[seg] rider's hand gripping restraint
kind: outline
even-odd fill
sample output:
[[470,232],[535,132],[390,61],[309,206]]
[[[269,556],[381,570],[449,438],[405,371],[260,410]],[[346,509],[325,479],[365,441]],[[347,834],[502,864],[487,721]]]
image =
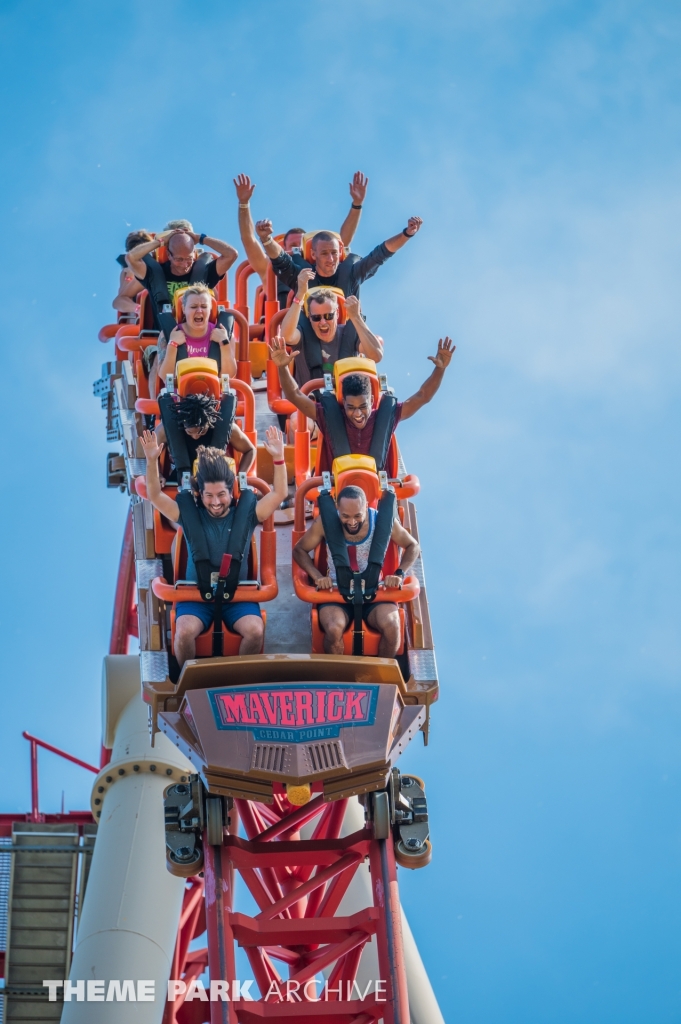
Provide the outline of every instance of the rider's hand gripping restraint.
[[318,505],[326,540],[335,566],[338,589],[345,600],[353,606],[354,619],[353,632],[353,655],[362,655],[364,651],[363,605],[374,600],[378,589],[381,571],[390,541],[397,508],[395,491],[385,490],[378,503],[377,515],[366,568],[363,572],[354,572],[350,564],[346,540],[334,500],[327,489],[319,493]]
[[253,490],[245,489],[235,506],[233,524],[222,560],[214,593],[213,572],[206,538],[196,502],[192,492],[179,491],[176,498],[180,511],[180,523],[193,558],[202,600],[214,603],[213,638],[213,656],[221,656],[223,651],[222,642],[222,604],[232,600],[238,586],[242,561],[246,554],[252,531],[251,526],[256,497]]

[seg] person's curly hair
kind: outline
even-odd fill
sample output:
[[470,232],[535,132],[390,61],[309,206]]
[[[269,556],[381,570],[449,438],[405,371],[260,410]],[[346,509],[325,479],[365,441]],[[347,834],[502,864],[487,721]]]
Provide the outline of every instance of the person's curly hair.
[[179,424],[185,429],[190,428],[214,427],[218,420],[221,419],[220,404],[218,400],[206,394],[191,394],[182,399],[176,407],[176,413]]

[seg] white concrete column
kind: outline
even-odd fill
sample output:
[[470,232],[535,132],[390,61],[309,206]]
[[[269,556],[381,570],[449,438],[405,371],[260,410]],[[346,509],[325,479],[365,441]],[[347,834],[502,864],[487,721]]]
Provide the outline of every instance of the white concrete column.
[[190,774],[193,768],[166,736],[157,734],[153,750],[150,744],[146,706],[141,699],[139,659],[133,656],[107,656],[104,663],[103,681],[104,743],[113,747],[111,763],[97,776],[93,790],[93,806],[99,826],[71,971],[71,981],[104,981],[107,995],[110,981],[132,981],[137,996],[139,981],[154,982],[155,1001],[120,1002],[115,1000],[100,1002],[72,1000],[64,1003],[62,1024],[119,1024],[125,1019],[140,1024],[161,1024],[185,886],[184,880],[170,875],[165,864],[163,789],[170,783]]

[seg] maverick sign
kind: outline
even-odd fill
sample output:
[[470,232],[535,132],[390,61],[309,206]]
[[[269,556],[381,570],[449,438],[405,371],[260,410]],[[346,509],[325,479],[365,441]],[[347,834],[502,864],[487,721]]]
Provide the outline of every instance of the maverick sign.
[[260,741],[306,742],[311,740],[339,737],[340,727],[370,726],[374,724],[380,686],[376,684],[335,684],[311,683],[288,685],[261,685],[213,689],[207,690],[217,728],[221,730],[251,730]]

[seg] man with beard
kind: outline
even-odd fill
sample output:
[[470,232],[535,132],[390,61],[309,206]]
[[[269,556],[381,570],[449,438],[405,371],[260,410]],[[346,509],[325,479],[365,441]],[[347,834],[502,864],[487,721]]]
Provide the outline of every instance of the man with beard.
[[[307,291],[309,282],[314,276],[314,271],[306,267],[299,273],[297,292],[281,325],[281,333],[289,347],[296,347],[295,379],[300,386],[331,371],[336,360],[361,354],[378,363],[383,357],[383,343],[367,326],[362,316],[359,298],[350,295],[346,300],[347,323],[338,324],[338,290],[328,288],[314,288]],[[300,316],[302,308],[304,315]]]
[[[370,454],[374,432],[380,406],[374,407],[370,380],[368,375],[357,372],[344,376],[341,387],[343,400],[339,402],[343,414],[342,424],[351,454]],[[273,338],[270,350],[271,357],[278,369],[284,397],[306,416],[316,422],[324,437],[323,455],[318,470],[330,470],[336,454],[328,429],[323,404],[312,395],[304,394],[291,374],[290,367],[296,356],[287,352],[285,339],[280,335]],[[411,417],[435,397],[456,348],[450,338],[439,339],[436,355],[427,357],[434,365],[434,370],[415,393],[403,402],[391,402],[394,406],[390,424],[390,433],[394,432],[399,422]],[[388,462],[384,465],[376,465],[379,470],[385,469],[391,478],[397,475],[397,466]],[[383,395],[381,404],[391,396]]]
[[[376,510],[368,506],[364,492],[359,487],[347,486],[340,491],[336,504],[351,567],[360,573],[366,571],[377,518]],[[293,558],[310,577],[319,591],[331,590],[338,583],[331,549],[327,546],[328,574],[324,576],[314,564],[311,554],[325,539],[324,526],[320,515],[293,549]],[[399,647],[400,625],[397,605],[391,602],[365,603],[361,616],[369,627],[381,634],[377,656],[388,658],[395,657]],[[324,649],[327,654],[344,654],[343,635],[352,617],[350,606],[342,604],[318,604],[319,623],[324,633]],[[401,588],[404,577],[420,554],[419,542],[395,519],[390,539],[402,550],[400,565],[393,575],[385,577],[383,581],[386,587]]]

